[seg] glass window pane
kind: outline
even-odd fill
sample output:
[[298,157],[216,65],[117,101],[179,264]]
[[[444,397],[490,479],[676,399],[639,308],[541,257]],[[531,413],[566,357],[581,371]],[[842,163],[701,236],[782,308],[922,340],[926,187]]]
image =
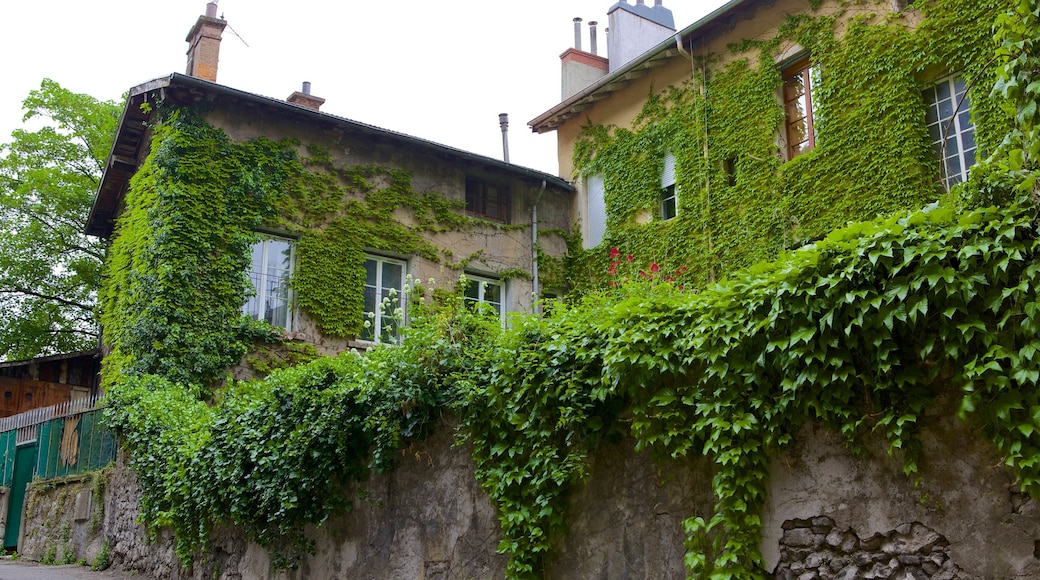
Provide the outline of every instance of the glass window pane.
[[930,139],[932,143],[939,143],[942,138],[942,128],[937,124],[928,126],[928,131]]
[[962,78],[960,76],[953,78],[954,91],[958,99],[959,97],[965,93],[966,89],[966,84]]
[[254,272],[262,272],[264,263],[263,260],[264,242],[260,241],[252,246],[251,253],[251,270]]
[[401,264],[384,262],[382,274],[382,286],[387,289],[391,288],[396,289],[400,293],[403,286],[403,267]]
[[289,266],[290,254],[290,245],[288,241],[282,240],[272,240],[267,241],[268,248],[267,255],[267,267],[271,269],[287,270]]
[[940,119],[944,120],[943,124],[945,125],[945,121],[952,117],[954,108],[952,99],[945,99],[938,102]]
[[479,300],[480,292],[480,282],[471,278],[468,283],[464,290],[464,297],[471,300],[475,301]]
[[788,100],[795,100],[805,94],[802,73],[796,73],[795,75],[787,79],[785,83],[785,95]]
[[927,108],[926,119],[926,124],[930,125],[934,124],[938,122],[938,112],[937,105],[932,101]]
[[501,303],[501,285],[492,283],[485,282],[483,295],[484,301],[499,304]]
[[367,259],[364,264],[366,272],[366,279],[365,284],[369,286],[376,286],[376,279],[377,263],[371,259]]
[[951,98],[951,94],[950,85],[948,81],[944,81],[935,85],[936,99],[940,101],[943,100],[947,100]]
[[965,152],[972,151],[976,148],[973,129],[965,132],[961,136],[962,146]]

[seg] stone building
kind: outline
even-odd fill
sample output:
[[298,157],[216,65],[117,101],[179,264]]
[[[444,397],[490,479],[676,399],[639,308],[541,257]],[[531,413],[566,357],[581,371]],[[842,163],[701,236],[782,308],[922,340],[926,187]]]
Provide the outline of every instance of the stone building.
[[[509,312],[533,310],[536,297],[560,293],[560,268],[552,265],[565,254],[572,189],[567,181],[533,170],[319,111],[325,100],[310,94],[310,82],[283,101],[241,91],[216,83],[220,41],[226,22],[216,17],[216,6],[212,2],[188,34],[187,74],[170,74],[131,88],[109,161],[86,227],[88,234],[118,239],[118,222],[134,176],[152,151],[156,121],[174,109],[189,109],[235,144],[260,139],[285,143],[308,164],[322,166],[318,172],[338,176],[338,183],[321,187],[340,187],[343,194],[303,228],[298,217],[282,214],[259,225],[260,239],[253,247],[250,275],[254,287],[242,311],[286,330],[290,338],[316,344],[325,354],[394,338],[401,320],[390,320],[395,309],[383,303],[388,299],[403,305],[409,279],[451,288],[462,273],[470,280],[466,298],[490,305],[505,321]],[[326,278],[323,292],[364,295],[364,312],[354,312],[347,331],[330,332],[312,317],[313,305],[326,299],[307,294],[296,281],[302,277],[327,275],[308,271],[309,256],[325,250],[314,240],[361,218],[346,217],[343,212],[359,206],[376,190],[389,193],[398,187],[409,191],[395,208],[379,202],[380,210],[392,215],[385,227],[371,221],[372,236],[338,241],[338,251],[350,251],[352,261],[336,263],[336,274],[364,280],[362,288],[333,288],[343,282]],[[390,240],[395,232],[406,244]],[[426,215],[442,211],[450,215]]]

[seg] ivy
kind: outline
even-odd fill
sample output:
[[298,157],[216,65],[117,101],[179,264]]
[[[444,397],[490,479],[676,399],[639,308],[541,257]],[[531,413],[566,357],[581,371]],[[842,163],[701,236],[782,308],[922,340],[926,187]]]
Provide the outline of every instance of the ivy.
[[[299,289],[322,297],[305,306],[328,333],[352,333],[357,302],[331,291],[354,279],[363,247],[403,249],[432,259],[444,257],[421,234],[473,225],[439,196],[413,192],[408,174],[378,167],[337,168],[319,148],[301,161],[290,143],[234,143],[187,110],[173,111],[156,126],[151,156],[133,180],[110,256],[101,303],[112,354],[105,361],[109,422],[122,432],[142,485],[142,516],[151,526],[172,525],[183,562],[205,548],[213,526],[234,523],[290,566],[314,546],[303,530],[352,508],[352,491],[372,472],[391,469],[394,451],[422,437],[442,414],[454,414],[473,455],[477,478],[497,508],[510,578],[538,578],[557,538],[566,530],[567,492],[587,475],[586,457],[601,443],[630,432],[640,449],[677,461],[702,456],[713,462],[714,507],[684,520],[689,574],[697,578],[764,578],[760,542],[769,457],[789,445],[807,422],[824,424],[856,446],[874,433],[883,436],[912,484],[920,479],[918,423],[940,394],[959,394],[961,416],[996,444],[1021,491],[1040,498],[1040,243],[1036,201],[1028,195],[1036,167],[1030,143],[1035,105],[1027,39],[1036,38],[1036,1],[1024,2],[1000,24],[996,90],[1008,101],[979,105],[984,143],[996,152],[954,196],[942,197],[928,170],[927,145],[919,127],[918,73],[935,66],[983,72],[982,56],[970,53],[991,4],[938,0],[925,5],[926,23],[911,33],[901,22],[817,16],[789,18],[776,38],[744,44],[768,57],[789,39],[812,48],[823,69],[821,122],[830,140],[790,163],[779,164],[775,145],[777,71],[769,58],[735,60],[655,96],[632,129],[588,127],[575,155],[578,167],[606,175],[611,248],[582,253],[569,236],[568,275],[582,295],[539,316],[517,316],[508,329],[466,308],[461,296],[439,291],[426,303],[411,292],[413,317],[400,346],[317,359],[271,370],[267,378],[208,388],[257,341],[279,342],[271,329],[241,319],[248,249],[261,225],[300,235]],[[682,192],[677,220],[635,223],[655,212],[660,158],[665,150],[675,153]],[[853,74],[872,78],[892,102],[867,97],[856,105]],[[994,111],[1013,101],[1016,134],[1001,142],[994,128],[1012,121]],[[947,25],[969,40],[933,52]],[[415,214],[414,226],[389,225],[402,206]],[[717,169],[732,158],[736,182]],[[864,125],[887,138],[863,139]],[[979,18],[955,24],[950,19],[971,13]],[[938,198],[921,211],[899,210]],[[841,41],[833,33],[841,21],[848,25]],[[886,139],[903,139],[898,152]]]
[[[923,122],[922,82],[959,71],[968,82],[980,151],[995,149],[1009,128],[1008,116],[988,93],[994,82],[990,27],[1004,6],[996,1],[941,0],[922,4],[923,21],[915,30],[907,26],[905,12],[885,19],[844,7],[834,14],[789,16],[774,37],[748,41],[729,47],[730,54],[699,56],[690,79],[651,94],[631,129],[586,125],[575,145],[573,159],[578,174],[604,176],[608,230],[601,247],[617,247],[671,267],[689,266],[685,282],[703,288],[728,274],[820,237],[847,223],[915,208],[940,198],[938,162],[934,158]],[[778,55],[794,42],[805,49],[821,72],[813,93],[818,140],[815,149],[783,164],[777,142],[785,116],[776,95],[781,83]],[[675,155],[679,214],[668,222],[658,220],[659,180],[664,152]],[[570,281],[578,291],[598,286],[595,273],[605,271],[604,252],[595,250],[575,259]]]

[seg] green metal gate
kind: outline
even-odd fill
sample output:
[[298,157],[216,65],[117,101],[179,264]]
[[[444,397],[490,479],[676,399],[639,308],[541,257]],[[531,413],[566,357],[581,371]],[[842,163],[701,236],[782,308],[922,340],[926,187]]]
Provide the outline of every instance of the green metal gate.
[[27,487],[33,478],[37,454],[37,444],[35,442],[17,447],[13,463],[13,474],[11,484],[4,538],[4,547],[13,549],[17,547],[24,503]]

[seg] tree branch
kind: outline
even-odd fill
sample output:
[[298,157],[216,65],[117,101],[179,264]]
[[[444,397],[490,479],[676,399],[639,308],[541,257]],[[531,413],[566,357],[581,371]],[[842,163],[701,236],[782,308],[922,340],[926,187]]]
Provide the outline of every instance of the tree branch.
[[21,294],[38,298],[45,300],[54,302],[85,311],[93,311],[93,306],[89,306],[68,300],[55,296],[51,296],[21,288],[15,288],[10,290],[0,289],[0,294]]

